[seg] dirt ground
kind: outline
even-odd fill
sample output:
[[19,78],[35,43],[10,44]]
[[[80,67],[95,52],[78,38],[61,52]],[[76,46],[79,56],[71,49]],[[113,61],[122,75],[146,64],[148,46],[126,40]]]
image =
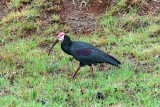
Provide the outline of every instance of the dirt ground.
[[[108,7],[113,6],[116,4],[116,0],[61,0],[61,6],[62,8],[60,14],[63,21],[71,26],[71,33],[78,35],[81,34],[87,34],[95,31],[98,32],[102,30],[98,22],[98,18],[105,12]],[[160,14],[160,0],[128,0],[126,3],[125,9],[120,10],[122,9],[117,8],[113,15],[125,14],[125,13],[129,12],[132,6],[136,6],[138,9],[138,10],[137,14],[142,15],[158,15],[159,12]],[[8,4],[10,0],[1,0],[0,3],[0,21],[5,14],[3,13],[7,13],[7,2]],[[53,2],[54,4],[54,1]]]
[[97,31],[101,30],[97,20],[100,15],[105,12],[105,11],[109,4],[109,0],[84,0],[84,2],[81,0],[75,0],[75,2],[68,0],[62,0],[62,9],[61,13],[62,19],[70,25],[74,34],[86,34],[91,32],[95,30]]
[[0,0],[0,20],[4,15],[4,11],[3,13],[4,6],[5,1],[4,3],[5,0],[2,0],[1,2]]
[[[98,22],[98,18],[105,12],[108,7],[113,6],[116,4],[116,0],[62,0],[62,8],[61,15],[63,20],[70,25],[72,29],[72,33],[77,34],[86,34],[95,31],[99,32],[98,31],[102,30]],[[125,2],[125,6],[123,9],[117,8],[113,15],[122,15],[128,13],[132,7],[136,6],[138,9],[137,14],[142,15],[152,15],[154,16],[159,14],[160,12],[160,0],[129,0]]]
[[8,13],[8,7],[7,6],[10,1],[11,0],[0,0],[0,22],[1,20],[5,15],[6,14]]

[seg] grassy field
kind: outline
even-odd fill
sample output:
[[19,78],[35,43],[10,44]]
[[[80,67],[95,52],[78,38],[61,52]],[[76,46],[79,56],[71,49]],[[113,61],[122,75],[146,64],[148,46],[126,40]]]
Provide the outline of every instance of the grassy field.
[[[127,14],[113,16],[113,13],[116,8],[123,9],[123,4],[124,0],[118,0],[116,6],[112,6],[103,14],[99,20],[99,22],[103,29],[103,32],[95,32],[86,36],[81,35],[79,36],[74,36],[73,34],[69,33],[71,28],[67,25],[61,23],[60,17],[57,13],[60,9],[59,0],[54,1],[58,4],[51,8],[48,1],[42,0],[38,0],[34,2],[29,0],[25,2],[29,3],[25,5],[24,0],[11,0],[10,5],[9,3],[10,10],[0,22],[0,91],[0,107],[37,107],[41,106],[62,107],[68,106],[79,107],[101,107],[105,106],[116,107],[126,107],[130,106],[141,107],[160,107],[160,28],[160,15],[156,16],[146,15],[148,16],[141,16],[137,14],[137,8],[133,7]],[[94,66],[95,79],[89,76],[89,67],[83,67],[79,72],[76,79],[71,79],[68,75],[74,71],[78,65],[78,61],[74,60],[73,58],[62,51],[59,44],[55,46],[50,56],[47,55],[48,50],[52,42],[60,31],[68,32],[67,34],[74,40],[81,40],[92,44],[107,53],[114,56],[122,62],[121,68],[117,69],[107,64]],[[97,99],[96,96],[97,91],[101,93],[106,97],[103,99]],[[21,11],[17,11],[20,7]],[[50,13],[51,10],[55,12]]]

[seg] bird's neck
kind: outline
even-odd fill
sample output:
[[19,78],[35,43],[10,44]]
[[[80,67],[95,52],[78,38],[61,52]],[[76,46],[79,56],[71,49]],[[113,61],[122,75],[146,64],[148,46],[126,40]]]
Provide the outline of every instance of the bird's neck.
[[70,38],[67,37],[66,36],[61,44],[61,47],[64,52],[68,54],[70,54],[70,47],[72,44],[72,42]]

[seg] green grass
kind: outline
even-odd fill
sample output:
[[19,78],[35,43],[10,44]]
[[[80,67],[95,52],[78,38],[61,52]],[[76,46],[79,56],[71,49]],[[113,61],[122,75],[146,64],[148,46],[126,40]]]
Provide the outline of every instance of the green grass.
[[[78,61],[72,59],[72,57],[64,53],[61,49],[59,44],[55,46],[50,56],[47,55],[50,44],[54,39],[52,34],[56,34],[61,31],[69,32],[70,28],[66,25],[62,26],[59,22],[60,21],[59,17],[55,13],[50,15],[46,21],[52,21],[54,22],[45,24],[45,23],[41,15],[41,11],[43,14],[43,7],[48,6],[48,2],[44,3],[44,0],[39,0],[41,3],[34,2],[26,6],[21,13],[17,14],[16,12],[12,11],[1,20],[0,32],[1,36],[0,41],[0,96],[0,107],[6,107],[10,106],[13,107],[17,106],[22,107],[39,107],[44,105],[52,107],[76,106],[89,107],[87,106],[99,107],[103,106],[122,107],[138,106],[147,107],[159,107],[160,105],[159,99],[160,99],[160,44],[160,20],[159,16],[139,16],[133,11],[125,15],[115,16],[111,15],[115,7],[108,10],[99,21],[105,32],[96,32],[87,36],[74,36],[69,33],[69,34],[73,40],[81,40],[93,44],[105,52],[114,56],[122,62],[121,68],[117,69],[107,64],[105,65],[104,70],[100,70],[98,65],[94,67],[95,78],[89,77],[89,67],[83,67],[78,73],[75,79],[71,79],[68,75],[72,73],[78,66]],[[99,100],[95,97],[97,92],[101,92],[105,96],[105,100]],[[18,8],[22,1],[12,1],[11,7]],[[126,0],[120,0],[118,6],[124,8],[123,3]],[[84,94],[80,93],[83,88]],[[35,4],[37,8],[32,8]]]

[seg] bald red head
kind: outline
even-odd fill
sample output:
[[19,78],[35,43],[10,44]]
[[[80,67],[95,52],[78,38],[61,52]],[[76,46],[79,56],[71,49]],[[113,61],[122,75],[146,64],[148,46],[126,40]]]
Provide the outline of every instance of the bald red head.
[[58,34],[57,38],[59,41],[63,41],[64,40],[64,36],[65,34],[66,33],[62,32]]
[[65,34],[66,33],[62,32],[57,35],[59,36],[64,36]]

